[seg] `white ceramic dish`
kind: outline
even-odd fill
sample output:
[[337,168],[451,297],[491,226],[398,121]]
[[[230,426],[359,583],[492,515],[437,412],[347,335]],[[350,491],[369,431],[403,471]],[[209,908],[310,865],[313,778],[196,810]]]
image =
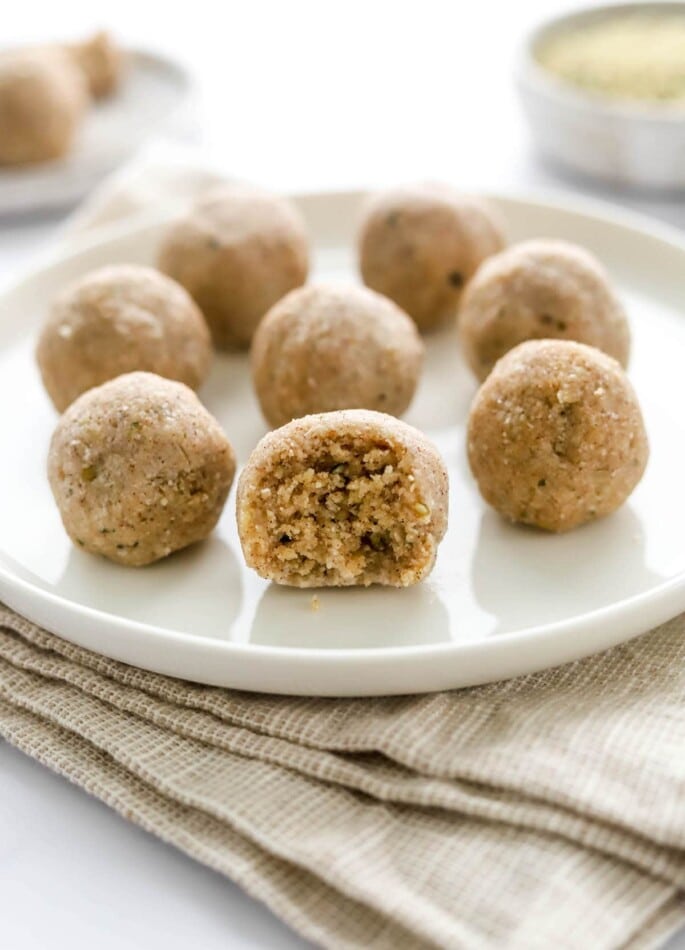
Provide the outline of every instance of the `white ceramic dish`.
[[625,11],[676,12],[685,16],[685,3],[632,3],[593,7],[549,20],[533,31],[526,40],[520,55],[516,73],[517,86],[533,136],[542,153],[565,167],[612,184],[631,187],[664,190],[685,188],[685,106],[676,104],[655,104],[618,100],[591,94],[558,79],[536,61],[535,52],[546,38],[555,33]]
[[189,75],[180,64],[162,56],[142,51],[130,51],[126,74],[119,90],[111,97],[95,103],[91,106],[73,150],[62,160],[19,168],[0,167],[0,214],[16,214],[67,206],[80,200],[101,180],[134,154],[141,145],[156,134],[167,133],[178,136],[184,136],[191,128],[190,106],[192,99],[192,85]]
[[[345,696],[439,690],[509,677],[580,657],[630,638],[685,609],[685,454],[685,372],[685,241],[666,229],[651,232],[638,219],[514,198],[500,198],[513,239],[545,234],[582,242],[606,262],[628,306],[635,339],[631,373],[641,397],[652,442],[652,455],[646,476],[628,504],[613,516],[561,537],[508,526],[482,503],[466,467],[463,423],[476,385],[461,360],[452,331],[428,338],[429,358],[422,386],[407,420],[427,430],[445,456],[451,472],[451,525],[429,580],[411,589],[321,590],[319,610],[311,610],[312,591],[276,588],[244,568],[235,532],[234,492],[212,540],[141,570],[121,568],[72,548],[64,533],[44,476],[46,447],[56,419],[40,384],[33,358],[35,335],[52,295],[69,279],[101,264],[127,261],[152,262],[163,224],[157,221],[120,226],[39,269],[3,295],[0,305],[0,434],[0,597],[31,619],[85,647],[148,669],[210,684],[271,692]],[[251,392],[245,355],[220,357],[202,397],[223,423],[243,461],[265,429]],[[353,235],[361,194],[339,194],[298,198],[313,233],[318,275],[353,276]]]

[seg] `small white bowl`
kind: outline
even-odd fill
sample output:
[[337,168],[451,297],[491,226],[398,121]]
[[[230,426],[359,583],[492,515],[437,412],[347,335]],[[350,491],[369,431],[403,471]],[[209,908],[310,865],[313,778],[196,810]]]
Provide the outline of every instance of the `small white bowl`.
[[623,12],[685,13],[685,3],[631,3],[596,7],[555,18],[542,24],[527,37],[517,66],[516,79],[523,106],[534,138],[542,153],[558,163],[583,174],[622,186],[664,190],[685,188],[685,104],[665,104],[616,99],[590,93],[558,78],[537,61],[535,52],[546,38],[563,30]]

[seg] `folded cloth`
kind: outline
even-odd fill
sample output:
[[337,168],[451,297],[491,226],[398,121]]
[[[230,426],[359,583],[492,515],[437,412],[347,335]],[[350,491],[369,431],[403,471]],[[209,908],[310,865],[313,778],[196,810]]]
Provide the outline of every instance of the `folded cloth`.
[[[146,672],[86,651],[41,629],[0,605],[0,735],[148,830],[236,881],[312,942],[333,948],[570,948],[658,947],[685,919],[685,621],[683,616],[636,640],[575,664],[498,684],[428,696],[335,700],[254,695],[201,686]],[[144,213],[145,182],[161,183],[186,199],[216,177],[210,172],[185,173],[149,162],[104,187],[75,222],[81,229],[135,210]]]
[[6,609],[0,609],[0,733],[15,745],[66,776],[137,823],[238,882],[309,939],[325,947],[604,948],[656,946],[685,919],[685,620],[681,617],[639,639],[575,664],[495,685],[428,696],[341,700],[277,697],[240,693],[173,680],[101,657],[46,632]]

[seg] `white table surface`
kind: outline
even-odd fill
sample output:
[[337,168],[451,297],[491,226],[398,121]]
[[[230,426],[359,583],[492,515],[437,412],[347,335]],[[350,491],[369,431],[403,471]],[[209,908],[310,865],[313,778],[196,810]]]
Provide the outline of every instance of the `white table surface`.
[[[580,190],[623,202],[685,226],[685,199],[614,196],[561,177],[538,161],[531,152],[512,87],[511,70],[516,45],[528,25],[568,5],[558,0],[494,0],[405,3],[382,0],[347,0],[343,5],[299,0],[255,0],[223,5],[207,0],[181,5],[122,0],[106,5],[76,0],[53,4],[23,0],[3,16],[3,43],[74,36],[105,24],[127,41],[179,56],[195,71],[202,100],[203,148],[231,174],[283,189],[352,187],[423,177],[443,178],[472,189]],[[116,816],[111,810],[0,741],[0,944],[10,950],[113,948],[240,950],[259,947],[280,950],[307,946],[272,915],[226,880]],[[0,219],[0,284],[9,281],[55,240],[61,218]],[[685,930],[669,944],[670,950],[685,950]]]

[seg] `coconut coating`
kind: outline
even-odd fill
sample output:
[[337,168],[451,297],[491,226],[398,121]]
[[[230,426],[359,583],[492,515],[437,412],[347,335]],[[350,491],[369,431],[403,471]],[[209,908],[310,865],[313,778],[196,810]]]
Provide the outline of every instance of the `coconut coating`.
[[472,405],[468,426],[468,458],[483,498],[507,519],[556,532],[565,531],[614,511],[626,500],[642,477],[649,455],[647,437],[638,401],[630,382],[617,361],[593,347],[569,341],[544,340],[521,343],[501,359],[481,387]]
[[264,416],[272,426],[280,426],[294,418],[313,413],[350,408],[367,408],[401,416],[412,400],[420,374],[424,348],[413,321],[390,300],[366,288],[331,284],[318,284],[295,289],[274,305],[261,322],[254,337],[251,355],[253,382]]
[[62,411],[86,390],[124,373],[143,370],[183,382],[195,390],[205,379],[210,369],[212,354],[210,334],[200,310],[183,287],[152,268],[130,265],[116,265],[98,269],[73,282],[56,298],[38,341],[37,358],[45,387],[58,411]]
[[531,240],[512,246],[484,262],[465,290],[459,317],[459,334],[465,357],[479,380],[486,377],[498,359],[515,346],[529,339],[556,338],[576,341],[599,348],[627,366],[630,346],[630,331],[624,310],[612,288],[604,268],[588,251],[572,244],[557,240]]
[[124,64],[124,56],[121,49],[108,32],[100,31],[86,41],[71,46],[69,50],[74,60],[85,75],[91,95],[97,99],[106,97],[115,92],[121,81]]
[[456,313],[464,286],[483,260],[504,247],[505,237],[498,216],[482,200],[461,194],[444,185],[427,183],[402,187],[379,194],[369,204],[362,222],[359,239],[360,270],[366,285],[391,298],[414,319],[420,330],[429,331],[442,324]]
[[266,579],[294,587],[346,586],[379,584],[397,587],[409,586],[428,576],[434,564],[437,548],[446,531],[448,512],[448,478],[445,465],[435,446],[420,432],[388,414],[354,409],[312,415],[295,420],[265,436],[254,450],[239,480],[237,500],[238,530],[246,563]]
[[159,268],[181,283],[195,299],[207,319],[216,346],[223,349],[244,348],[249,346],[258,323],[271,306],[289,291],[305,282],[308,270],[308,243],[304,224],[297,210],[283,198],[245,186],[224,186],[213,190],[200,200],[187,216],[172,226],[162,244],[159,255]]
[[48,460],[49,481],[67,533],[77,546],[121,564],[135,566],[149,564],[208,536],[219,519],[235,474],[235,453],[219,425],[187,386],[149,373],[138,372],[121,376],[81,395],[61,417],[51,441]]
[[68,56],[59,50],[47,48],[8,52],[0,55],[0,165],[19,165],[56,159],[66,154],[72,145],[90,99],[84,77]]

